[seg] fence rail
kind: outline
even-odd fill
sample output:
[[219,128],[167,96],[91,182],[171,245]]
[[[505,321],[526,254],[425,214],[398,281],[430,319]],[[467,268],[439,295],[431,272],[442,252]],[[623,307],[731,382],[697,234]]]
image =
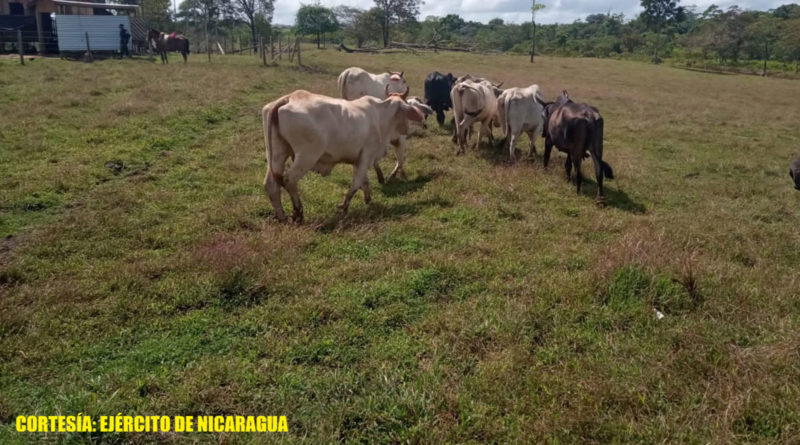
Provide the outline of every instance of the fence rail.
[[[289,34],[271,37],[258,35],[253,43],[250,38],[232,38],[224,36],[220,37],[209,35],[207,41],[205,34],[192,32],[184,34],[190,41],[191,54],[206,54],[210,56],[254,56],[260,58],[264,66],[276,63],[286,57],[291,63],[297,56],[298,64],[302,64],[301,43],[309,43],[298,37]],[[83,54],[87,50],[63,51],[58,47],[59,35],[85,40],[85,32],[63,31],[59,34],[56,29],[42,33],[42,41],[39,40],[39,33],[35,31],[0,27],[0,54],[13,54],[34,55],[44,53],[73,57],[77,53]],[[91,53],[110,55],[119,52],[119,49],[107,49],[99,51],[92,47],[91,40],[97,38],[108,40],[119,39],[119,32],[102,31],[92,33],[89,40]],[[131,39],[131,53],[141,55],[152,54],[152,50],[146,41],[138,39]]]

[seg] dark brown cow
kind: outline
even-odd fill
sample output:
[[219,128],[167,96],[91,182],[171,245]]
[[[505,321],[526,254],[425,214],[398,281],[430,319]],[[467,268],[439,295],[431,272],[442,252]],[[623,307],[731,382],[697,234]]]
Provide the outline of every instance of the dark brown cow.
[[565,167],[567,178],[571,179],[572,166],[575,165],[577,193],[580,194],[582,181],[581,164],[582,159],[591,155],[594,162],[598,190],[597,195],[597,203],[603,205],[605,201],[603,190],[603,176],[613,179],[613,172],[609,164],[602,160],[603,150],[603,119],[600,115],[598,109],[587,104],[578,104],[569,99],[567,91],[565,89],[555,102],[545,103],[545,119],[543,135],[545,139],[544,167],[547,167],[552,148],[554,144],[560,151],[567,153]]
[[790,167],[790,175],[794,181],[795,187],[796,190],[800,190],[800,155],[793,160],[793,161]]

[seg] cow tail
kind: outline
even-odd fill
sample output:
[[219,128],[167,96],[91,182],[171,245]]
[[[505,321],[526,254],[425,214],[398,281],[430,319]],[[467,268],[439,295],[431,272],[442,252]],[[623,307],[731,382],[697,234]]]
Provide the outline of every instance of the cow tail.
[[595,120],[591,137],[592,139],[593,148],[601,165],[601,168],[605,177],[609,179],[614,179],[613,171],[610,165],[606,162],[602,160],[603,152],[603,135],[604,123],[602,117]]
[[[273,132],[279,131],[278,126],[278,110],[289,102],[289,96],[284,96],[284,97],[275,102],[264,107],[262,111],[263,125],[265,131],[266,161],[268,165],[269,172],[276,180],[279,184],[283,185],[283,180],[282,175],[277,174],[273,169],[272,157],[273,145]],[[274,136],[277,137],[281,137],[279,133]]]

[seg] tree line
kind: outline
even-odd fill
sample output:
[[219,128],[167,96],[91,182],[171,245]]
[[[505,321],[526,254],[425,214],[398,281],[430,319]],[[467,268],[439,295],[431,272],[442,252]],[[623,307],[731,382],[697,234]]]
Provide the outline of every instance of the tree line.
[[310,37],[320,46],[327,42],[344,43],[357,47],[388,47],[394,41],[449,47],[526,54],[535,48],[537,54],[569,56],[646,58],[657,64],[666,58],[733,64],[761,61],[765,74],[769,63],[791,64],[796,72],[800,64],[800,5],[788,4],[766,11],[746,10],[734,5],[724,9],[713,5],[702,11],[680,5],[680,0],[641,0],[642,12],[630,19],[621,14],[609,13],[592,14],[568,24],[507,23],[498,18],[483,23],[466,20],[456,14],[419,18],[421,0],[374,0],[373,8],[361,9],[344,5],[329,8],[316,4],[304,4],[298,9],[294,25],[288,29],[271,26],[275,0],[182,0],[176,15],[169,11],[169,0],[125,0],[142,4],[145,17],[165,26],[174,25],[197,29],[209,27],[218,33],[248,33],[254,42],[257,35],[286,32]]

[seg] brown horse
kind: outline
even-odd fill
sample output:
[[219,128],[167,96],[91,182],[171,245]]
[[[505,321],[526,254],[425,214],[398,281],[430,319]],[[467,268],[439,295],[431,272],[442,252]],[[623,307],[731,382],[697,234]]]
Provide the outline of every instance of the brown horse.
[[149,29],[147,39],[152,49],[159,53],[161,56],[162,63],[166,64],[168,62],[167,51],[176,51],[182,53],[185,64],[190,51],[189,46],[189,40],[184,36],[176,33],[168,34],[153,29]]

